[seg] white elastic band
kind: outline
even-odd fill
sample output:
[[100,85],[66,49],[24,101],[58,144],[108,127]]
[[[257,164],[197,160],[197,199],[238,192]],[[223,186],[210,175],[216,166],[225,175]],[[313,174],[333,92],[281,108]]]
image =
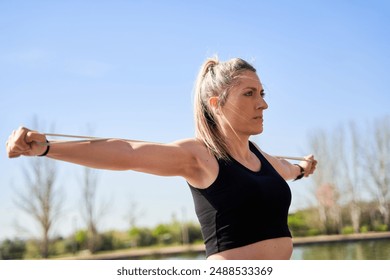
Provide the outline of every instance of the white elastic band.
[[94,141],[99,141],[111,139],[112,138],[107,138],[88,136],[74,135],[64,134],[44,133],[42,135],[54,137],[73,138],[84,139],[82,140],[62,141],[61,140],[55,141],[51,141],[48,143],[38,142],[39,145],[44,146],[49,146],[55,144],[77,143],[89,142]]
[[299,157],[287,156],[273,156],[280,159],[287,159],[291,160],[306,161],[310,162],[312,161],[303,157]]
[[[47,146],[53,144],[75,143],[89,142],[92,141],[100,140],[104,140],[113,139],[111,138],[106,138],[90,136],[73,135],[65,134],[46,133],[42,133],[46,136],[57,137],[70,138],[74,138],[83,139],[85,140],[65,141],[53,141],[50,143],[38,143],[43,146]],[[280,159],[296,160],[301,161],[306,161],[310,162],[312,161],[303,157],[283,156],[273,156]]]

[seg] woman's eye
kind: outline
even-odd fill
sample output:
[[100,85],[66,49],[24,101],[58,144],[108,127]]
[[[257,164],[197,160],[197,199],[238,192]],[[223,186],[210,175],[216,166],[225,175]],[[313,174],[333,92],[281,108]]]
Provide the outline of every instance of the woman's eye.
[[[244,96],[253,96],[257,93],[255,91],[251,90],[249,91],[244,93]],[[266,92],[262,91],[261,90],[260,95],[263,99],[265,97],[265,93]]]

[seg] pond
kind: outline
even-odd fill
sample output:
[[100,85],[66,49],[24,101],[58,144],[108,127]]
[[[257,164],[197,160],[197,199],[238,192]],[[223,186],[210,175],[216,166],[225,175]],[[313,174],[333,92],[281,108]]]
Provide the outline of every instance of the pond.
[[381,239],[379,240],[351,241],[345,242],[326,243],[309,245],[295,246],[292,259],[299,260],[390,260],[390,239]]

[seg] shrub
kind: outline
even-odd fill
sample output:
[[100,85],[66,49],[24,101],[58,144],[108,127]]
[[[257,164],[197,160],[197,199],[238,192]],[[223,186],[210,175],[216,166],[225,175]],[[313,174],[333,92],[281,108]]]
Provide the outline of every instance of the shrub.
[[360,227],[360,232],[363,233],[367,233],[369,231],[369,227],[366,225],[364,225]]
[[354,232],[354,230],[352,226],[346,226],[342,228],[341,233],[344,234],[353,234]]
[[129,232],[130,240],[132,244],[133,247],[136,247],[141,246],[139,247],[155,245],[157,242],[156,238],[153,236],[151,230],[147,228],[143,228],[133,227]]
[[385,224],[377,224],[379,225],[375,225],[374,230],[375,231],[383,232],[388,230],[388,226]]
[[304,213],[300,212],[299,212],[289,215],[288,220],[288,224],[293,236],[306,236],[308,233],[309,229],[307,221],[306,221]]

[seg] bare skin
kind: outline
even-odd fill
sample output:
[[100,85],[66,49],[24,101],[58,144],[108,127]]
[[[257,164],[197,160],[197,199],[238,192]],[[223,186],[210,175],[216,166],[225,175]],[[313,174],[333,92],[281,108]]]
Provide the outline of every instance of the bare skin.
[[[101,140],[79,143],[64,143],[58,144],[52,143],[47,157],[94,168],[112,170],[131,170],[163,176],[181,176],[194,187],[202,189],[209,187],[216,178],[219,171],[217,160],[199,140],[192,138],[165,144],[131,140],[115,139]],[[241,76],[240,83],[232,89],[223,106],[219,106],[217,97],[210,98],[209,103],[216,113],[224,135],[228,141],[229,154],[243,165],[252,170],[256,171],[261,169],[261,161],[250,151],[248,142],[250,136],[263,132],[263,111],[269,107],[263,97],[263,88],[255,72],[245,71]],[[208,259],[290,259],[292,251],[292,239],[284,237],[271,239],[211,255]],[[46,136],[40,133],[21,127],[11,134],[6,144],[9,158],[40,155],[45,152],[46,148],[38,143],[46,143]],[[286,161],[267,154],[259,149],[267,159],[285,180],[295,179],[300,173],[299,167]],[[317,162],[312,155],[308,155],[307,160],[299,163],[305,170],[305,178],[313,173]]]
[[291,256],[293,248],[292,239],[288,237],[284,237],[280,238],[275,238],[262,241],[251,244],[241,247],[228,250],[212,255],[207,258],[209,260],[289,260]]

